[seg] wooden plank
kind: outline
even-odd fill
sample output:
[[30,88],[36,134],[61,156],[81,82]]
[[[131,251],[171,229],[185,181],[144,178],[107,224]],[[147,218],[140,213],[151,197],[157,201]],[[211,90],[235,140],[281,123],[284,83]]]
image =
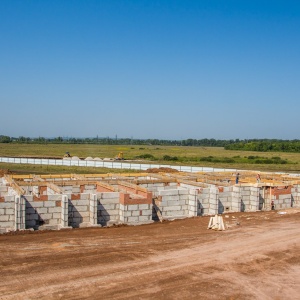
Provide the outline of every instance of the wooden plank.
[[12,176],[8,175],[4,175],[5,178],[9,184],[19,195],[23,195],[25,194],[25,190],[20,187],[12,178]]

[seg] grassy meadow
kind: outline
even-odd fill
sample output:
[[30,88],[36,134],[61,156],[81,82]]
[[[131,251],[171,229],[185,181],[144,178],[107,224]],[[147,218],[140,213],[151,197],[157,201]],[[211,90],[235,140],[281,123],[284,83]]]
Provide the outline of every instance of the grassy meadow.
[[[261,152],[245,151],[225,150],[221,147],[193,147],[169,146],[107,145],[73,144],[0,144],[0,156],[17,157],[61,158],[68,151],[73,156],[77,156],[83,159],[89,156],[103,158],[114,158],[119,152],[123,152],[125,160],[143,160],[148,163],[150,162],[162,164],[204,166],[208,167],[225,168],[245,169],[267,171],[296,172],[300,173],[300,153],[274,152]],[[110,170],[103,168],[84,168],[57,166],[17,165],[0,163],[0,168],[13,170],[18,172],[45,173],[95,173],[118,172],[121,170]],[[121,171],[126,173],[126,170]]]

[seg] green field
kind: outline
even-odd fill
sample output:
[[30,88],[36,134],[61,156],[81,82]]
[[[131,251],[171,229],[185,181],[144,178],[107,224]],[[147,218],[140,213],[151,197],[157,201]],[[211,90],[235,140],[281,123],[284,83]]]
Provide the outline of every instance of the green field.
[[[137,159],[142,160],[141,157],[148,157],[144,161],[148,163],[178,165],[188,165],[221,168],[247,169],[252,170],[271,171],[294,172],[300,172],[300,153],[239,151],[229,150],[225,150],[221,147],[191,147],[169,146],[150,146],[115,145],[53,144],[46,145],[34,144],[0,144],[0,156],[15,157],[32,157],[61,158],[65,152],[69,152],[73,156],[77,156],[81,158],[85,158],[89,156],[103,158],[114,158],[119,152],[123,152],[125,160],[133,160]],[[100,173],[113,171],[114,172],[120,171],[115,169],[112,170],[95,168],[82,168],[72,167],[19,165],[1,163],[0,168],[14,170],[20,172],[27,172],[36,173],[41,172],[46,173],[61,172],[65,173],[78,172],[84,173],[95,172]],[[121,171],[126,173],[126,170]]]

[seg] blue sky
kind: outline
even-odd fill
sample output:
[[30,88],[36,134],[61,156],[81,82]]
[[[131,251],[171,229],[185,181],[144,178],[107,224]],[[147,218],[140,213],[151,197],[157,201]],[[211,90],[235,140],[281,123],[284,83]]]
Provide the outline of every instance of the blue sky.
[[169,139],[205,138],[228,139],[263,138],[300,139],[300,1],[215,0],[181,1],[86,0],[32,1],[0,0],[0,134],[12,136],[49,137],[60,136],[79,137],[108,136]]

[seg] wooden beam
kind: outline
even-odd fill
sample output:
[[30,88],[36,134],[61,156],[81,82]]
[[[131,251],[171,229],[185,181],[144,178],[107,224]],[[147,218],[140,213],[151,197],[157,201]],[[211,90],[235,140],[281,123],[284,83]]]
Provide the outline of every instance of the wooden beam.
[[23,195],[25,194],[25,190],[20,187],[12,178],[12,176],[8,175],[4,175],[5,178],[8,183],[19,195]]

